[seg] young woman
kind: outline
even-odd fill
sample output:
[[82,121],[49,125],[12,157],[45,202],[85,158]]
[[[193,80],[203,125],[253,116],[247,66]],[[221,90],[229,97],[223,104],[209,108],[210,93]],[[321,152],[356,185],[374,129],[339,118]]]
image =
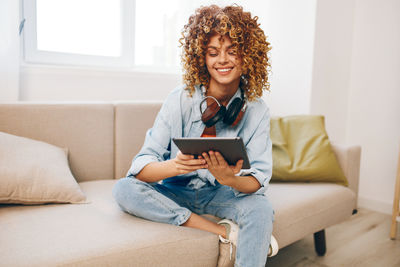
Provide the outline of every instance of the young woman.
[[[273,221],[273,209],[264,193],[268,185],[272,171],[271,141],[269,137],[269,111],[261,97],[264,89],[269,90],[268,75],[270,67],[268,53],[270,46],[255,17],[238,6],[229,6],[222,8],[214,5],[199,8],[184,27],[181,40],[183,48],[182,60],[184,69],[184,85],[171,92],[159,112],[152,128],[147,133],[143,147],[134,159],[126,177],[118,181],[113,190],[113,194],[120,207],[126,212],[149,220],[200,229],[217,234],[222,242],[236,247],[235,266],[265,266],[267,255],[277,253],[277,242],[271,237]],[[188,155],[182,154],[171,140],[176,137],[201,137],[199,136],[241,137],[245,145],[251,165],[251,169],[242,170],[242,159],[233,166],[229,166],[221,154],[215,151],[208,151],[198,158]],[[211,214],[223,219],[217,224],[198,215]],[[270,240],[274,246],[270,249]]]

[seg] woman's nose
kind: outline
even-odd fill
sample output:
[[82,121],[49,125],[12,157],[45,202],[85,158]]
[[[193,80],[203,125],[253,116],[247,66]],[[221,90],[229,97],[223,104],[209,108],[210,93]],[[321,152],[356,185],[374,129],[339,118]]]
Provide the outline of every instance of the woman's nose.
[[219,55],[219,56],[218,60],[220,64],[223,64],[228,62],[227,53],[225,52],[221,52]]

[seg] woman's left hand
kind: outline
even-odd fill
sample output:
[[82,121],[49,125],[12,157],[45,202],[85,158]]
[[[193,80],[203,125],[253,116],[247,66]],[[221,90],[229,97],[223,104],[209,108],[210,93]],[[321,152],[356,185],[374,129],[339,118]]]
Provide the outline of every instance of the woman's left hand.
[[235,175],[241,170],[243,164],[243,160],[238,160],[235,166],[230,166],[219,152],[210,151],[207,153],[202,153],[202,157],[206,160],[207,164],[207,168],[220,184],[230,186],[234,184],[237,178]]

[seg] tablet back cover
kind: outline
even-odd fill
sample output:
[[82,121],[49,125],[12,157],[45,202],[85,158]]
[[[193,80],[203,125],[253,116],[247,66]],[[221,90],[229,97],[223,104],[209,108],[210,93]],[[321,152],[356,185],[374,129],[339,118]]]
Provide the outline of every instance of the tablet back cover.
[[223,156],[229,165],[235,165],[238,160],[243,159],[243,164],[242,169],[249,169],[250,165],[249,161],[242,139],[239,137],[228,138],[222,137],[202,137],[200,138],[174,138],[173,140],[174,142],[183,154],[188,154],[197,156],[202,154],[203,152],[214,151],[219,151]]

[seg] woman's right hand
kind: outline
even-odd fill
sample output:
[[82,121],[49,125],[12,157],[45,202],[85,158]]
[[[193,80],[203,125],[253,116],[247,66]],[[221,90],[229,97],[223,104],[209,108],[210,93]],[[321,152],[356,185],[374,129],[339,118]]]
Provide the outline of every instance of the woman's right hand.
[[184,154],[180,151],[179,150],[176,156],[172,161],[174,164],[176,171],[180,174],[184,174],[189,173],[195,171],[199,169],[203,169],[208,167],[206,162],[204,158],[200,156],[199,158],[195,159],[193,155],[190,155]]

